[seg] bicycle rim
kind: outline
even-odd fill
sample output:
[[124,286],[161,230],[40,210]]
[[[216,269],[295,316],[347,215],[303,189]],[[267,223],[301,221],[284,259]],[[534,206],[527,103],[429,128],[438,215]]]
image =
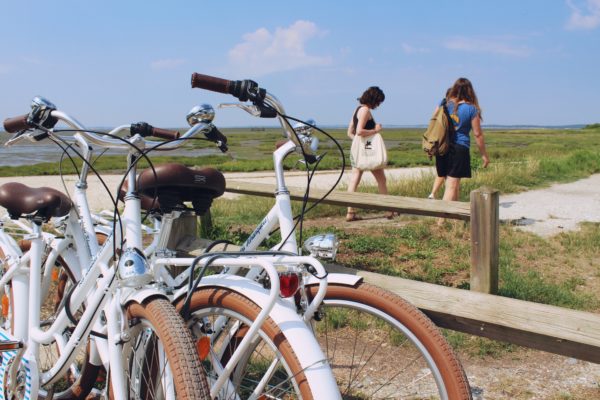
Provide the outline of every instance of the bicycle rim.
[[[267,382],[263,390],[258,391],[261,399],[313,399],[314,397],[293,348],[283,333],[269,317],[259,331],[258,337],[253,340],[250,351],[246,352],[235,368],[228,382],[218,395],[217,399],[246,399],[250,397],[263,378]],[[192,330],[197,336],[206,335],[210,337],[211,343],[210,353],[203,362],[207,375],[212,383],[216,381],[217,373],[227,362],[244,336],[251,323],[260,312],[260,308],[248,299],[237,293],[223,289],[207,288],[198,290],[192,296],[191,307],[193,325]]]
[[[314,323],[314,330],[333,371],[344,400],[367,399],[471,399],[470,389],[460,363],[449,345],[437,327],[420,311],[398,296],[372,285],[362,283],[355,287],[330,284],[322,306],[323,320]],[[312,294],[316,293],[316,287],[311,287]]]

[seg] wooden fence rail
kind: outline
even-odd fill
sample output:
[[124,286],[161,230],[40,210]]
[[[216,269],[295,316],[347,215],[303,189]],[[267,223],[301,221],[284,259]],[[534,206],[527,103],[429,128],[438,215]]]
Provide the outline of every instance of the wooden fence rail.
[[[471,221],[471,289],[487,293],[497,294],[498,270],[498,247],[499,243],[498,232],[499,223],[498,202],[499,195],[497,191],[484,188],[471,192],[471,203],[413,198],[409,197],[363,193],[334,191],[321,202],[325,204],[385,211],[394,211],[400,213]],[[228,179],[226,192],[267,197],[274,197],[274,185]],[[305,188],[288,187],[292,200],[303,200],[305,193]],[[311,202],[321,199],[327,192],[323,190],[311,189],[308,198]]]
[[[332,192],[322,203],[327,204],[427,216],[439,217],[470,221],[472,246],[471,257],[471,291],[452,288],[345,268],[333,265],[327,267],[333,271],[357,274],[366,281],[396,293],[409,301],[426,313],[438,326],[454,330],[593,362],[600,363],[600,315],[493,295],[498,286],[498,250],[499,240],[498,191],[482,188],[471,193],[471,203],[455,202],[363,193]],[[273,198],[274,185],[260,184],[230,179],[227,183],[227,192]],[[304,197],[304,188],[289,188],[292,199],[301,201]],[[313,201],[320,199],[326,191],[312,189],[307,199]]]

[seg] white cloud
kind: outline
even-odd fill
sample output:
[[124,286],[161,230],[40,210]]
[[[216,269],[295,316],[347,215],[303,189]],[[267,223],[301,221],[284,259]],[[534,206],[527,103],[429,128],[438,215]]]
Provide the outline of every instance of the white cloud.
[[586,0],[585,5],[582,7],[571,0],[567,0],[567,4],[571,10],[571,15],[566,25],[567,29],[575,30],[582,29],[593,29],[600,26],[600,0]]
[[406,43],[402,43],[401,46],[402,50],[407,54],[425,53],[429,53],[431,51],[427,48],[419,47],[415,47]]
[[331,64],[331,57],[322,57],[306,54],[305,45],[310,39],[327,33],[318,28],[314,22],[299,20],[286,28],[278,28],[272,33],[266,28],[260,28],[253,32],[243,35],[243,41],[232,48],[229,52],[229,60],[235,69],[246,74],[257,76],[264,75],[275,72],[296,69],[311,66],[322,66]]
[[152,61],[150,65],[153,70],[164,70],[173,69],[185,63],[186,59],[162,59],[158,60]]
[[444,44],[444,47],[448,49],[468,52],[489,53],[501,55],[521,57],[525,57],[531,54],[531,50],[526,45],[515,45],[504,39],[487,39],[479,38],[458,37],[447,40]]

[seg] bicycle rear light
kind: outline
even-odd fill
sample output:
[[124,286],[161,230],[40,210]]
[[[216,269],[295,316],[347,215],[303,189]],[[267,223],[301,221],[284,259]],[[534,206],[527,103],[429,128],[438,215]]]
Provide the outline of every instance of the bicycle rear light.
[[297,291],[299,287],[300,282],[300,278],[298,274],[294,272],[287,271],[287,272],[279,272],[280,290],[280,296],[284,298],[292,297]]

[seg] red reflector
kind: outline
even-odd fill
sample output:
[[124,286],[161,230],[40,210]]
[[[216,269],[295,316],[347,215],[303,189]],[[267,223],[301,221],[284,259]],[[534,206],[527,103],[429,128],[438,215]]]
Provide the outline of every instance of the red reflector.
[[298,274],[290,272],[279,273],[280,287],[280,296],[284,298],[290,297],[295,294],[299,287],[299,279]]

